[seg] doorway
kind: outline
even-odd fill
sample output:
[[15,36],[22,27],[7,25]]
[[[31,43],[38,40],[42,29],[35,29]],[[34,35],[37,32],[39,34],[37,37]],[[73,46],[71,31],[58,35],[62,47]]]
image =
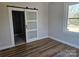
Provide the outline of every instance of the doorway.
[[19,45],[27,43],[26,42],[26,36],[25,23],[25,18],[24,11],[12,11],[12,15],[13,25],[14,37],[15,44],[16,46]]

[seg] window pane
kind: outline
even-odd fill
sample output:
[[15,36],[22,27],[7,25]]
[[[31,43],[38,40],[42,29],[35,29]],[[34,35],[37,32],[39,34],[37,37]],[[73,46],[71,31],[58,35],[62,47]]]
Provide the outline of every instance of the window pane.
[[36,12],[27,12],[27,20],[36,20],[37,16],[36,17]]
[[76,5],[71,5],[69,6],[68,15],[68,23],[67,27],[68,31],[75,32],[79,32],[79,4],[74,4]]

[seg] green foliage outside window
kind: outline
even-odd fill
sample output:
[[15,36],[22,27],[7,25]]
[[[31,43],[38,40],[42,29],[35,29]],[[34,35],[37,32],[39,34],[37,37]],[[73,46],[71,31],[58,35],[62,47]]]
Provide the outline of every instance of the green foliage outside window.
[[69,18],[69,24],[75,25],[79,25],[79,13],[75,13],[73,17],[71,18]]

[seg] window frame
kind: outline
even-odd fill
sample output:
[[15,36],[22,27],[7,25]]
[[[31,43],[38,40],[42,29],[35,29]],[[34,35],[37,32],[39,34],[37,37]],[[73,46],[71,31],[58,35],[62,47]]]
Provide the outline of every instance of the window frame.
[[72,5],[79,4],[78,2],[74,2],[76,3],[65,3],[64,6],[64,15],[63,28],[63,32],[69,34],[75,35],[79,34],[79,32],[76,32],[68,31],[67,26],[68,28],[68,15],[69,5]]

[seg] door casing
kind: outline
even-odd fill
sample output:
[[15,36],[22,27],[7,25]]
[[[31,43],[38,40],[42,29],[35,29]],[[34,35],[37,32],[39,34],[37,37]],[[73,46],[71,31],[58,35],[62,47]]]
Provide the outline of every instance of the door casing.
[[37,39],[38,41],[38,11],[36,10],[30,10],[26,9],[16,8],[8,7],[9,13],[9,17],[10,29],[10,33],[11,37],[10,35],[11,39],[12,46],[17,46],[15,44],[14,35],[13,24],[12,17],[12,13],[13,9],[15,11],[24,11],[25,17],[25,24],[26,36],[26,43],[32,42],[30,40],[29,42],[28,35],[27,31],[28,33],[28,31],[26,27],[27,27],[27,16],[26,18],[27,14],[27,11],[34,12],[36,12],[37,14]]

